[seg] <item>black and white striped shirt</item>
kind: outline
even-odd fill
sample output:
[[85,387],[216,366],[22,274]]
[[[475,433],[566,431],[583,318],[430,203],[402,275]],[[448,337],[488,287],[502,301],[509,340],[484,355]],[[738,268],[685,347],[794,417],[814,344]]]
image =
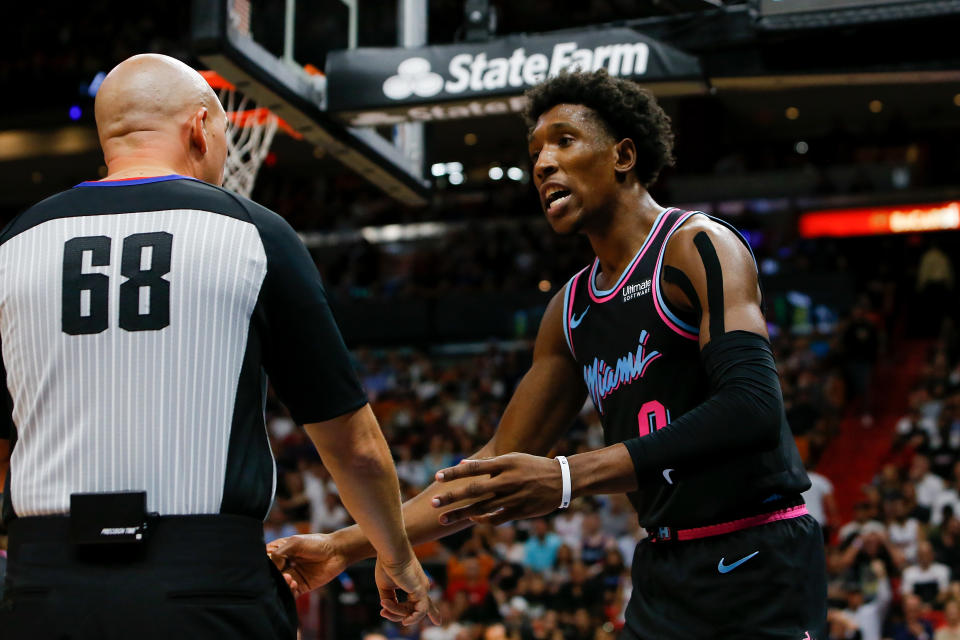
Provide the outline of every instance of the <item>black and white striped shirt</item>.
[[275,467],[264,425],[266,374],[298,423],[325,421],[367,403],[332,315],[316,267],[291,227],[276,214],[229,191],[180,175],[135,180],[88,182],[47,199],[21,214],[0,236],[0,337],[10,411],[0,419],[0,437],[12,440],[11,469],[4,504],[4,518],[67,513],[71,493],[146,490],[148,510],[162,515],[228,513],[265,517],[275,491]]

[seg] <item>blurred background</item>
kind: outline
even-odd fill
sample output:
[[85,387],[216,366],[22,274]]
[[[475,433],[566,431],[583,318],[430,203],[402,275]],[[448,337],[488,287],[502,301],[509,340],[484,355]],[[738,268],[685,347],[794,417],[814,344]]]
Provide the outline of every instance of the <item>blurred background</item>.
[[[954,261],[960,247],[960,67],[952,50],[960,20],[917,10],[924,2],[876,3],[903,11],[892,18],[871,8],[810,22],[802,11],[760,35],[734,32],[723,10],[763,18],[761,3],[599,0],[592,2],[492,1],[497,35],[670,18],[656,33],[676,41],[707,29],[714,38],[693,44],[704,63],[762,65],[786,76],[809,74],[810,81],[784,90],[773,79],[751,90],[715,90],[660,98],[675,127],[677,162],[651,191],[659,203],[712,213],[741,228],[757,254],[790,426],[813,479],[807,505],[825,527],[830,588],[830,638],[960,638],[960,338]],[[424,169],[433,189],[425,206],[400,205],[316,146],[279,132],[261,169],[251,197],[285,217],[302,235],[317,263],[361,377],[392,448],[406,497],[421,491],[436,470],[456,463],[487,442],[530,359],[533,338],[547,302],[593,256],[584,238],[555,236],[546,224],[529,178],[524,125],[518,115],[432,122],[424,129]],[[616,637],[630,593],[629,565],[636,542],[646,536],[625,498],[578,501],[567,511],[546,519],[473,529],[417,549],[443,601],[444,626],[403,629],[380,620],[371,564],[359,564],[299,603],[305,638],[403,638],[431,640],[603,640]],[[203,69],[190,40],[191,4],[91,2],[24,4],[0,26],[0,219],[4,224],[36,201],[106,173],[96,140],[92,101],[104,73],[131,54],[160,51]],[[352,522],[311,442],[275,399],[266,411],[278,469],[277,500],[264,526],[267,540],[299,532],[330,532]],[[299,3],[296,59],[323,69],[328,51],[347,47],[347,8],[338,0]],[[397,45],[396,4],[360,1],[357,38],[360,47]],[[428,43],[453,43],[465,37],[464,1],[428,0]],[[599,419],[589,404],[554,453],[572,454],[604,445]],[[253,2],[253,29],[267,48],[281,49],[283,2]],[[842,57],[851,81],[818,81],[815,75]],[[807,1],[813,9],[844,9],[853,2]],[[871,81],[855,76],[864,68],[878,72]]]

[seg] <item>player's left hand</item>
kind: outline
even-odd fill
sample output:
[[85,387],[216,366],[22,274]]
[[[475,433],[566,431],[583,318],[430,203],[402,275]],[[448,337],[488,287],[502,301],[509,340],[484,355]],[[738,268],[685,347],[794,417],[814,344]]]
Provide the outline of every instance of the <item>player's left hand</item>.
[[555,459],[519,453],[511,453],[501,456],[478,460],[464,460],[459,465],[437,471],[436,478],[437,482],[445,483],[462,478],[474,478],[469,482],[438,494],[430,501],[433,507],[439,509],[460,501],[473,500],[472,504],[446,511],[439,516],[441,524],[449,525],[468,519],[476,523],[484,522],[496,525],[513,520],[543,516],[552,512],[560,506],[562,494],[562,478],[560,465]]

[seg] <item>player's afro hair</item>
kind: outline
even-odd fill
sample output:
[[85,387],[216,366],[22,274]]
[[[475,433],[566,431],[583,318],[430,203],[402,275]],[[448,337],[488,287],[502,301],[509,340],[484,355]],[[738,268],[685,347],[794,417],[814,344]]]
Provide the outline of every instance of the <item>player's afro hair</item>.
[[593,72],[562,73],[528,90],[525,94],[528,101],[524,116],[531,131],[542,114],[559,104],[581,104],[593,110],[603,125],[616,140],[630,138],[636,146],[637,157],[634,171],[645,188],[654,183],[663,167],[674,165],[673,151],[674,137],[669,118],[656,101],[652,93],[629,80],[611,77],[604,68]]

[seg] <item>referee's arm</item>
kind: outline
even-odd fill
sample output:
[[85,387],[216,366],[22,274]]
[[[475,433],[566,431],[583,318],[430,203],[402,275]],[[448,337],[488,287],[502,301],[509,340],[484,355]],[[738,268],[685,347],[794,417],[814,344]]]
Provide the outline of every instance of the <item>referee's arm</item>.
[[[376,576],[385,617],[409,626],[428,614],[435,623],[440,618],[428,595],[429,582],[413,552],[404,527],[398,481],[392,457],[354,369],[330,307],[315,264],[292,228],[276,214],[265,209],[251,208],[251,217],[257,225],[267,258],[267,270],[261,290],[256,317],[262,338],[262,361],[276,391],[297,424],[303,424],[336,483],[343,503],[376,549],[378,556]],[[400,603],[396,597],[396,588],[407,592],[407,602]]]
[[404,529],[399,500],[400,491],[392,457],[369,403],[359,409],[334,419],[305,425],[305,429],[316,447],[336,484],[341,500],[384,560],[396,562],[409,560],[411,551]]

